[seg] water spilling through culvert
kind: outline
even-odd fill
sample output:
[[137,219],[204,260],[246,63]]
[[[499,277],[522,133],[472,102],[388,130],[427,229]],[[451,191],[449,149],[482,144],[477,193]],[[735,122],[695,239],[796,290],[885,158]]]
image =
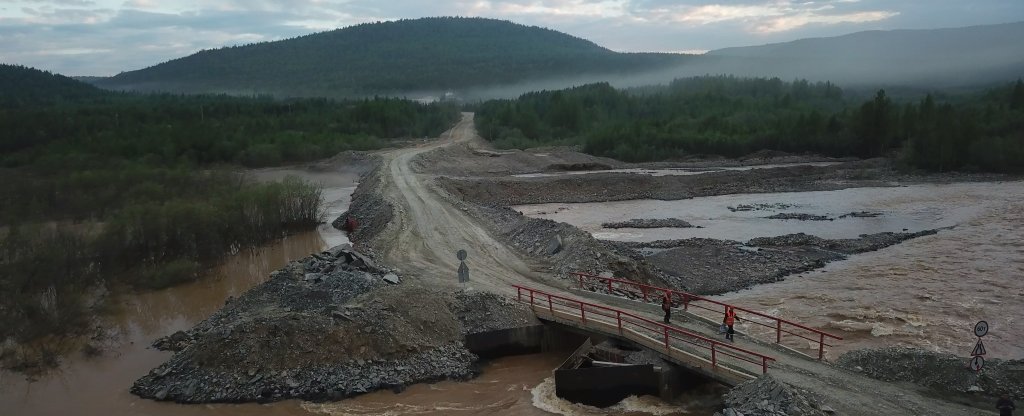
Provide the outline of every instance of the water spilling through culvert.
[[720,405],[720,391],[704,389],[685,394],[673,403],[667,403],[655,397],[630,397],[615,405],[602,409],[569,402],[556,397],[552,372],[565,358],[566,353],[542,353],[500,358],[487,363],[479,377],[467,382],[445,382],[415,385],[398,394],[387,391],[380,391],[333,403],[303,403],[303,408],[317,414],[340,416],[375,415],[392,415],[396,416],[417,415],[441,416],[446,415],[528,416],[533,415],[599,416],[614,415],[643,416],[663,416],[682,415],[711,416]]
[[[857,255],[805,274],[787,277],[785,281],[727,294],[720,298],[832,332],[847,338],[829,351],[829,358],[852,349],[898,345],[912,346],[967,356],[976,341],[970,331],[977,320],[988,320],[992,329],[985,342],[990,357],[1017,358],[1024,356],[1024,320],[1024,243],[1024,182],[1014,182],[919,185],[891,188],[861,188],[823,192],[730,195],[675,201],[628,201],[593,204],[549,204],[518,207],[528,215],[568,222],[604,238],[634,241],[697,237],[739,240],[801,232],[828,238],[847,238],[873,232],[929,229],[954,226],[935,235],[913,239],[879,251]],[[787,211],[835,216],[856,211],[882,212],[880,217],[825,221],[765,220],[772,210],[731,212],[727,207],[743,205],[789,204]],[[705,229],[603,230],[600,223],[635,218],[662,218],[679,217]],[[740,331],[758,330],[740,323]]]

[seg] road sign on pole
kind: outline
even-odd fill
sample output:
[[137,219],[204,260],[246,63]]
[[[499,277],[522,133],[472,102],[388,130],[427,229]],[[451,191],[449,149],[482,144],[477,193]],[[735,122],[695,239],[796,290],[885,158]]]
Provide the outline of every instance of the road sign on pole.
[[469,283],[469,271],[468,267],[465,263],[466,258],[468,257],[468,253],[464,250],[459,250],[457,253],[457,257],[460,261],[460,265],[458,269],[458,281],[461,283]]
[[977,337],[984,337],[987,333],[989,329],[989,324],[985,321],[979,321],[974,328],[974,332]]
[[971,356],[979,356],[986,355],[986,350],[983,343],[982,343],[981,339],[979,339],[971,354]]
[[981,356],[975,356],[971,359],[970,364],[970,368],[974,371],[980,371],[984,366],[984,358]]

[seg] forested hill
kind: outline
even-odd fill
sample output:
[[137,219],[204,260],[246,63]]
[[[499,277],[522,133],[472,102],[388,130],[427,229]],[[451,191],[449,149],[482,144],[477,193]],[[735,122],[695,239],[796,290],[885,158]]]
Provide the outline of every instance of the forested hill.
[[804,39],[783,43],[715,50],[701,57],[700,64],[691,66],[684,72],[676,75],[730,74],[740,76],[777,77],[788,79],[828,80],[846,85],[890,86],[897,85],[933,88],[967,86],[986,86],[1024,76],[1024,22],[957,28],[918,30],[869,31],[834,37]]
[[0,105],[9,107],[32,104],[47,104],[96,96],[104,93],[103,91],[95,87],[67,77],[22,66],[0,64]]
[[489,19],[445,17],[366,24],[279,41],[208,50],[140,70],[122,73],[95,83],[106,88],[152,91],[227,93],[247,94],[264,93],[280,96],[343,96],[444,91],[592,74],[622,74],[668,67],[686,61],[687,55],[617,53],[585,40],[552,30]]

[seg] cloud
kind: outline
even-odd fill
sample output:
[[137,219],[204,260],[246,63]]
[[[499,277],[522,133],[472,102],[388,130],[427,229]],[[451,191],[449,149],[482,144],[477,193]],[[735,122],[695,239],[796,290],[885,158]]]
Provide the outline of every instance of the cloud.
[[473,16],[503,19],[562,31],[619,51],[667,51],[704,50],[790,40],[802,37],[833,36],[866,29],[953,27],[1024,19],[1024,3],[1019,0],[986,0],[984,6],[960,0],[743,0],[379,0],[117,0],[0,0],[0,62],[23,64],[73,75],[108,75],[152,65],[205,49],[286,38],[360,23],[432,16]]
[[747,32],[758,34],[765,34],[789,31],[812,24],[829,25],[844,23],[860,23],[878,21],[898,15],[895,11],[880,10],[837,12],[838,8],[848,8],[860,2],[858,0],[806,1],[781,0],[747,4],[708,4],[692,6],[682,5],[667,5],[639,11],[648,21],[678,23],[693,25],[707,25],[730,22],[740,22]]
[[898,15],[898,12],[882,11],[868,11],[843,14],[824,14],[804,13],[788,16],[781,16],[776,18],[768,19],[755,27],[755,32],[760,33],[772,33],[788,31],[808,25],[813,24],[823,24],[827,25],[845,23],[860,23],[877,21],[889,18]]

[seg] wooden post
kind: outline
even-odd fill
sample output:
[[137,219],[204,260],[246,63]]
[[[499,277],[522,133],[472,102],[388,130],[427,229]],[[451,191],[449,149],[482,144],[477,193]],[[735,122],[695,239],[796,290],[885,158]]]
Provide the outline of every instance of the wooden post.
[[777,338],[776,343],[781,343],[781,326],[782,322],[781,319],[777,319]]
[[823,359],[824,341],[824,333],[820,333],[819,348],[819,355],[818,359],[821,360]]

